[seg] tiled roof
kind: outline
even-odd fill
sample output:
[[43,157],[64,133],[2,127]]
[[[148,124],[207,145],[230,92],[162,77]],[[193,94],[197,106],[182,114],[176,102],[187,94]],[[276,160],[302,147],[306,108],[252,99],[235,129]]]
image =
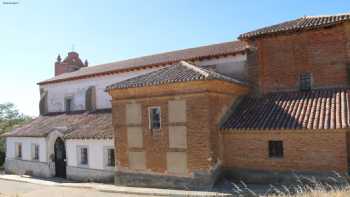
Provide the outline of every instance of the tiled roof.
[[29,123],[13,130],[13,131],[4,135],[6,137],[46,137],[49,133],[57,130],[61,132],[65,133],[65,138],[96,138],[100,139],[105,138],[113,138],[112,115],[110,111],[105,112],[91,113],[86,112],[82,113],[70,114],[61,114],[45,116],[40,116]]
[[259,98],[255,98],[249,97],[245,98],[233,109],[233,113],[226,119],[220,128],[226,129],[249,130],[262,130],[303,129],[334,129],[349,128],[350,124],[349,117],[349,111],[350,89],[322,89],[306,92],[289,92],[271,93]]
[[168,52],[147,56],[130,59],[125,60],[106,64],[81,68],[80,70],[74,72],[61,74],[52,78],[38,83],[38,84],[42,84],[51,83],[82,78],[87,77],[92,77],[98,75],[109,74],[111,73],[122,72],[129,69],[163,65],[170,64],[183,60],[196,60],[204,58],[208,58],[223,55],[235,54],[237,53],[244,52],[247,48],[246,42],[236,41],[227,42],[205,46],[174,51]]
[[210,80],[215,79],[228,81],[234,83],[245,84],[240,81],[213,71],[198,67],[188,63],[184,61],[182,61],[174,65],[171,65],[155,71],[148,73],[132,78],[116,83],[107,87],[106,90],[117,89],[130,88],[148,86],[181,82],[193,81],[198,80]]
[[238,37],[241,39],[249,38],[253,38],[267,35],[285,32],[300,31],[320,28],[321,27],[325,27],[329,26],[346,21],[350,21],[350,13],[345,13],[347,14],[332,15],[322,16],[307,16],[303,17],[293,20],[285,22],[275,25],[266,27],[242,34]]

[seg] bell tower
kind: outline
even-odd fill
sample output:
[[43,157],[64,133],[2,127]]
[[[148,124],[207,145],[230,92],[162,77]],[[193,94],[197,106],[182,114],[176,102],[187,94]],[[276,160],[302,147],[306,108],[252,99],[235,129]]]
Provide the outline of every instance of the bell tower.
[[55,63],[55,76],[65,73],[69,72],[73,72],[78,70],[83,67],[87,67],[88,66],[88,62],[86,59],[84,64],[80,58],[78,53],[74,51],[70,51],[72,52],[69,52],[67,57],[62,61],[62,59],[60,55],[57,56],[57,59]]

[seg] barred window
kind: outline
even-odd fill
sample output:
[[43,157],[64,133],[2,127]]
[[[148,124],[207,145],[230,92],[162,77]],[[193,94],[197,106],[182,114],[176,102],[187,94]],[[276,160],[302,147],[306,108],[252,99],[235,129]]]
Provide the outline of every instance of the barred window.
[[312,74],[310,73],[303,73],[301,74],[300,75],[300,82],[299,87],[300,85],[300,90],[305,91],[311,90],[312,86],[311,88],[312,84],[311,86],[312,82]]
[[283,158],[283,141],[269,141],[269,157],[272,158]]
[[81,147],[80,150],[80,165],[88,165],[88,148],[84,147]]
[[22,144],[21,143],[17,143],[16,146],[16,151],[15,149],[16,153],[16,158],[20,158],[18,159],[22,158]]
[[32,159],[35,160],[39,160],[39,145],[37,144],[32,144]]
[[149,123],[150,129],[160,129],[161,125],[161,116],[160,107],[150,107],[149,110]]
[[107,149],[107,166],[111,167],[115,166],[115,160],[114,149],[110,148],[111,149]]

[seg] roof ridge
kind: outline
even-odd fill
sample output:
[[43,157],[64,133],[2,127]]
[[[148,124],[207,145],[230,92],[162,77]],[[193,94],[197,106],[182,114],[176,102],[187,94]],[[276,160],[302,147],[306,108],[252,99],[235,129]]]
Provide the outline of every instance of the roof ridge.
[[182,66],[184,66],[188,68],[193,70],[194,71],[199,73],[205,76],[206,78],[209,77],[210,73],[208,71],[198,67],[198,66],[193,65],[188,63],[189,62],[184,61],[180,61],[179,65],[180,64]]
[[153,56],[164,55],[170,53],[179,52],[183,51],[196,49],[208,47],[211,47],[219,45],[234,43],[236,43],[243,42],[241,41],[237,39],[237,40],[221,42],[210,44],[202,45],[194,47],[186,48],[182,48],[174,50],[168,50],[160,52],[158,52],[147,55],[138,56],[132,57],[125,59],[118,60],[107,63],[105,63],[94,65],[85,68],[87,68],[96,66],[100,66],[107,65],[120,62],[125,61],[142,58],[152,57]]
[[286,91],[282,91],[270,92],[263,95],[264,96],[268,95],[283,94],[289,94],[293,93],[298,94],[313,93],[314,93],[322,91],[341,91],[350,90],[350,87],[327,87],[325,88],[321,88],[313,89],[309,91],[292,90]]
[[239,39],[247,39],[261,37],[267,35],[279,34],[288,32],[292,32],[297,31],[297,32],[304,31],[321,28],[326,26],[330,26],[348,21],[350,21],[350,13],[342,13],[338,14],[324,15],[308,16],[304,16],[294,19],[263,27],[255,30],[240,34]]
[[350,12],[344,12],[346,13],[331,14],[317,15],[306,15],[300,18],[315,18],[328,17],[339,16],[350,15]]

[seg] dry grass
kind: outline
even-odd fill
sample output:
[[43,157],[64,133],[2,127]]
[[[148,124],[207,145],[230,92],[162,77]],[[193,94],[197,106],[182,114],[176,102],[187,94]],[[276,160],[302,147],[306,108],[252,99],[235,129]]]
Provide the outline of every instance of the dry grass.
[[321,189],[315,189],[310,191],[306,191],[298,193],[292,194],[278,194],[266,195],[269,197],[349,197],[350,195],[350,188],[348,187],[346,188],[329,190]]
[[350,197],[350,183],[347,177],[343,177],[336,173],[335,172],[335,177],[329,177],[329,181],[325,182],[319,182],[314,178],[312,178],[295,175],[297,179],[297,183],[293,185],[282,185],[277,187],[271,184],[270,187],[264,194],[258,194],[251,190],[247,185],[242,182],[239,184],[233,184],[232,193],[236,195],[233,196],[240,196],[257,197],[261,196],[268,197]]

